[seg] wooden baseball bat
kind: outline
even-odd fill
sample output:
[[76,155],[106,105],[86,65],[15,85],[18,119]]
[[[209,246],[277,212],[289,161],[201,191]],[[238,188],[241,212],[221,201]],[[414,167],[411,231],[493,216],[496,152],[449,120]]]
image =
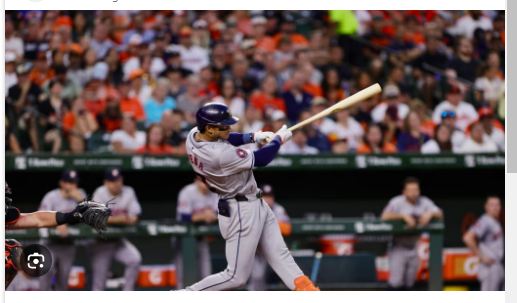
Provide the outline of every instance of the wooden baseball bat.
[[382,90],[380,84],[376,83],[342,100],[322,111],[288,128],[291,131],[293,131],[304,126],[329,115],[337,111],[345,109],[357,103],[367,99],[381,92]]

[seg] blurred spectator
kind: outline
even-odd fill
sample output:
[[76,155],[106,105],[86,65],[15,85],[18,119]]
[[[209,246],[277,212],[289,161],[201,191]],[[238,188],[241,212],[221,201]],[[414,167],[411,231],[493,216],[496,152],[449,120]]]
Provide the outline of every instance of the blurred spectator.
[[442,123],[440,124],[443,124],[448,127],[451,133],[451,141],[453,145],[453,150],[456,150],[462,146],[466,139],[466,135],[464,131],[456,127],[456,113],[450,110],[446,110],[441,113],[441,119]]
[[486,135],[483,126],[482,122],[474,122],[470,127],[470,134],[469,136],[458,150],[458,152],[463,153],[486,153],[497,152],[498,148],[496,144],[492,140],[491,138]]
[[[22,39],[18,36],[12,20],[10,17],[6,16],[5,21],[5,52],[14,54],[14,62],[18,61],[23,58],[24,52],[24,43]],[[7,55],[6,58],[7,60]]]
[[480,108],[478,112],[480,121],[483,127],[486,136],[491,140],[497,145],[499,151],[505,151],[505,134],[499,122],[494,118],[493,109],[485,107],[484,108]]
[[286,107],[288,120],[292,122],[294,121],[298,121],[300,115],[302,111],[310,108],[313,96],[305,92],[303,88],[306,80],[303,71],[299,70],[295,70],[292,76],[289,89],[285,92],[282,95]]
[[[61,149],[62,144],[61,131],[61,126],[62,120],[65,114],[66,107],[68,106],[67,102],[61,98],[62,86],[60,82],[56,81],[52,81],[48,86],[49,91],[47,95],[40,96],[43,100],[39,102],[37,107],[38,111],[37,127],[42,136],[41,135],[42,143],[42,150],[46,151],[49,150],[53,153],[58,153]],[[46,145],[50,145],[48,149]]]
[[478,115],[474,107],[470,104],[462,100],[463,98],[463,94],[460,87],[454,84],[450,85],[447,91],[446,99],[438,105],[435,109],[433,113],[433,121],[437,124],[441,123],[441,116],[444,111],[453,111],[455,114],[456,122],[455,126],[460,129],[464,131],[470,124],[478,119]]
[[286,106],[283,99],[278,96],[277,83],[275,76],[271,74],[269,74],[264,77],[261,84],[261,88],[254,93],[252,95],[250,99],[250,105],[258,109],[264,114],[270,114],[274,110],[280,110],[284,112],[286,111]]
[[111,136],[111,146],[112,150],[116,153],[134,153],[139,148],[145,145],[146,141],[146,133],[142,131],[137,130],[135,118],[131,116],[124,116],[123,121],[122,119],[121,129],[114,131]]
[[254,132],[262,130],[265,124],[264,121],[261,111],[253,106],[249,106],[246,108],[245,115],[245,119],[243,119],[242,124],[242,128],[243,132]]
[[103,112],[98,116],[98,120],[102,122],[103,130],[107,133],[111,133],[121,127],[123,115],[120,104],[120,96],[116,93],[110,94],[107,98],[106,106]]
[[317,154],[319,153],[318,149],[307,144],[308,140],[307,131],[306,129],[300,129],[302,130],[297,130],[293,132],[293,136],[291,140],[282,145],[279,151],[280,154],[290,154],[311,155]]
[[137,149],[137,153],[143,154],[160,155],[172,154],[174,151],[173,147],[166,143],[167,138],[165,137],[165,133],[163,127],[159,124],[151,124],[147,129],[145,146],[144,145]]
[[457,19],[453,27],[449,28],[448,33],[458,36],[465,36],[472,39],[475,30],[479,28],[485,30],[491,30],[493,26],[491,21],[489,17],[484,16],[482,11],[467,11],[467,13],[461,17]]
[[341,81],[342,83],[341,77],[337,68],[328,68],[325,72],[325,76],[323,80],[322,87],[325,97],[329,100],[331,104],[333,104],[344,99],[345,97],[345,92],[341,85]]
[[[46,241],[45,245],[52,252],[53,260],[51,272],[41,277],[40,278],[40,291],[46,291],[50,290],[63,291],[68,290],[68,280],[72,266],[74,262],[76,251],[75,241],[69,237],[68,224],[56,226],[56,231],[59,237]],[[53,190],[47,193],[43,198],[38,210],[50,211],[69,212],[75,209],[79,203],[86,198],[86,194],[83,189],[78,187],[79,178],[78,173],[74,170],[64,171],[59,182],[59,188]]]
[[13,52],[6,52],[5,57],[5,97],[7,97],[7,94],[9,90],[12,86],[16,85],[18,81],[16,73],[16,54]]
[[206,99],[201,94],[201,81],[198,75],[190,75],[187,80],[186,91],[178,97],[177,108],[184,112],[187,122],[194,124],[195,122],[195,114],[197,110],[202,104]]
[[351,151],[352,150],[354,150],[349,147],[348,139],[344,138],[343,139],[339,139],[333,142],[330,143],[332,143],[332,147],[331,149],[333,154],[345,154]]
[[194,73],[198,73],[202,68],[209,65],[209,56],[207,50],[199,46],[192,43],[192,31],[190,27],[185,27],[180,30],[180,43],[177,47],[181,57],[182,67]]
[[91,113],[87,111],[84,105],[84,101],[82,99],[78,99],[73,102],[70,112],[69,110],[63,117],[63,128],[71,153],[83,153],[86,148],[86,142],[98,128],[98,125],[95,118]]
[[402,131],[399,135],[397,139],[397,150],[400,152],[420,152],[422,145],[426,143],[429,139],[429,136],[421,131],[421,121],[419,115],[415,112],[411,110],[404,121],[404,126]]
[[[213,224],[217,222],[217,209],[218,195],[210,191],[206,183],[198,175],[193,183],[189,184],[182,188],[178,195],[176,214],[176,219],[180,222],[187,224],[192,223],[199,225]],[[210,249],[210,237],[198,237],[197,242],[198,251],[191,253],[195,254],[199,265],[199,276],[204,277],[209,276],[212,272]],[[176,248],[177,249],[175,261],[177,272],[177,289],[181,289],[184,287],[183,280],[183,257],[181,254],[181,248],[180,241],[174,241],[178,244]]]
[[92,39],[89,44],[92,50],[94,51],[96,59],[104,59],[108,52],[114,45],[113,41],[109,37],[109,32],[110,30],[108,22],[101,22],[96,24],[93,33]]
[[375,107],[372,111],[371,115],[373,121],[378,123],[385,122],[386,116],[392,121],[399,124],[405,119],[409,112],[409,107],[405,104],[401,102],[400,96],[400,92],[399,88],[395,85],[390,84],[385,86],[383,90],[383,95],[384,101]]
[[376,124],[370,124],[366,132],[363,143],[359,145],[357,149],[357,153],[360,154],[383,153],[394,153],[398,151],[395,146],[389,142],[385,142],[382,130],[380,125]]
[[499,55],[495,52],[491,52],[489,55],[487,60],[488,64],[483,68],[483,72],[481,76],[477,78],[474,84],[474,88],[479,95],[476,99],[483,105],[487,105],[496,111],[499,100],[504,93],[504,88],[505,82],[500,70],[500,62]]
[[142,103],[138,98],[134,96],[130,96],[130,84],[128,81],[124,81],[118,85],[118,89],[120,96],[120,110],[123,115],[130,116],[134,117],[136,121],[141,122],[145,122],[145,115],[144,110],[141,103]]
[[145,113],[146,119],[146,125],[150,125],[154,123],[158,123],[160,120],[162,115],[166,110],[170,110],[176,108],[176,101],[171,97],[167,95],[169,82],[166,78],[160,78],[154,90],[151,98],[147,100],[144,106]]
[[[424,227],[434,219],[443,220],[443,212],[436,206],[434,202],[427,197],[421,195],[419,179],[409,177],[404,181],[402,194],[391,199],[381,214],[381,219],[386,221],[397,220],[403,220],[408,228]],[[420,235],[399,236],[395,236],[388,251],[389,269],[390,273],[388,283],[391,288],[401,290],[406,290],[411,289],[414,285],[419,264],[418,254],[416,249],[416,245],[420,236]]]
[[245,106],[246,106],[245,102],[237,93],[234,82],[231,78],[224,78],[221,85],[221,95],[213,99],[213,102],[221,103],[227,105],[232,115],[242,118],[244,117]]
[[429,140],[421,146],[421,153],[426,154],[435,154],[447,152],[454,152],[454,147],[452,141],[451,130],[448,126],[442,123],[437,126],[434,135],[434,139]]
[[[279,225],[282,236],[286,237],[290,235],[292,228],[289,217],[284,207],[276,202],[274,191],[271,185],[266,184],[261,187],[262,195],[262,200],[266,202],[271,209],[272,212]],[[262,291],[267,290],[266,279],[266,272],[268,265],[266,258],[258,247],[251,275],[249,280],[247,289],[251,291]]]
[[499,198],[495,196],[490,196],[486,199],[485,206],[485,212],[469,230],[463,235],[463,240],[469,249],[479,258],[478,273],[478,279],[481,283],[481,291],[498,291],[503,288],[504,276],[504,268],[502,263],[504,255],[504,237],[502,227],[500,222],[501,212],[501,202]]
[[448,68],[453,69],[457,75],[460,79],[469,81],[473,83],[478,75],[478,69],[481,63],[474,58],[474,52],[472,42],[472,40],[467,37],[460,37],[457,43],[456,50],[456,54],[451,60],[448,65]]
[[178,155],[182,155],[186,154],[185,143],[186,138],[190,129],[188,125],[184,123],[184,114],[179,110],[173,110],[171,111],[166,111],[162,116],[160,123],[164,131],[166,139],[166,143],[174,148],[174,153]]
[[345,139],[350,149],[356,150],[358,146],[362,139],[364,135],[364,131],[362,127],[354,118],[350,116],[350,111],[346,109],[339,111],[335,114],[336,123],[328,125],[328,129],[323,123],[319,129],[329,137],[334,137],[340,140]]

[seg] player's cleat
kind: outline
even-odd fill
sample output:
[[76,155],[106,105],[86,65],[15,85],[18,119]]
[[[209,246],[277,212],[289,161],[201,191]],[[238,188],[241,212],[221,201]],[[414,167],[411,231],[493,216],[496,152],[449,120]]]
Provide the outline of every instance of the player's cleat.
[[319,291],[320,289],[313,284],[313,282],[306,276],[304,275],[299,277],[294,280],[295,287],[295,291]]

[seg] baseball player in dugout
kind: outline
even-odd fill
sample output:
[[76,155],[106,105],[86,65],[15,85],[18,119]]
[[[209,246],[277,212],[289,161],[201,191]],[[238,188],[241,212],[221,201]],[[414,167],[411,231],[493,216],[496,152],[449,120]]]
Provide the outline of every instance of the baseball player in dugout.
[[[289,236],[292,229],[289,216],[287,214],[284,207],[276,202],[273,187],[267,184],[262,186],[262,198],[264,202],[266,202],[273,212],[279,225],[282,236]],[[257,253],[255,258],[252,273],[248,285],[248,290],[253,291],[263,291],[267,289],[266,280],[267,261],[260,249],[257,249]]]
[[[135,285],[142,258],[140,253],[136,247],[125,238],[113,239],[109,239],[97,238],[92,248],[92,271],[93,277],[92,286],[92,290],[97,291],[104,290],[113,258],[125,266],[123,290],[133,290]],[[93,201],[104,202],[110,201],[110,207],[113,215],[108,219],[108,224],[113,225],[133,225],[137,223],[138,217],[141,213],[141,207],[135,193],[132,187],[124,185],[121,171],[117,168],[110,168],[105,173],[104,184],[95,190],[93,197]]]
[[[393,220],[403,220],[406,224],[408,228],[417,228],[426,226],[434,219],[442,220],[444,215],[431,199],[421,195],[419,180],[413,177],[409,177],[404,181],[402,194],[391,199],[382,212],[381,219],[386,221]],[[411,289],[415,284],[419,261],[416,246],[420,235],[405,235],[401,236],[394,236],[388,252],[389,272],[389,278],[388,283],[390,288],[400,290],[404,290]]]
[[465,234],[463,238],[464,242],[471,250],[475,254],[479,257],[478,278],[481,284],[481,290],[486,291],[497,291],[501,290],[504,283],[504,268],[502,263],[504,254],[503,231],[500,221],[501,209],[501,200],[496,196],[489,196],[485,203],[485,212],[469,230]]
[[[262,198],[253,174],[253,168],[267,166],[275,157],[281,145],[291,138],[292,134],[285,125],[275,133],[266,132],[244,133],[235,133],[230,131],[232,125],[238,122],[238,118],[231,115],[226,105],[209,103],[201,107],[196,114],[197,125],[188,134],[186,145],[190,163],[195,172],[201,177],[210,190],[218,194],[218,221],[221,234],[225,241],[227,266],[224,271],[211,275],[196,283],[187,287],[186,290],[198,291],[205,290],[227,290],[243,287],[250,277],[257,248],[259,246],[268,263],[290,290],[319,290],[302,271],[295,262],[282,237],[278,223],[272,210]],[[252,152],[238,146],[250,143],[270,141],[259,149]]]
[[[64,224],[56,227],[59,238],[51,238],[46,244],[53,254],[53,266],[49,273],[39,278],[40,282],[40,290],[56,290],[60,291],[67,290],[68,286],[68,279],[76,254],[76,247],[73,239],[68,236],[68,225]],[[78,187],[79,178],[78,173],[74,170],[64,171],[59,182],[59,188],[53,190],[47,193],[41,202],[39,209],[41,211],[52,211],[69,212],[73,210],[80,202],[86,198],[85,192]],[[52,280],[56,282],[52,286]]]
[[[178,196],[177,211],[177,220],[184,223],[205,224],[214,224],[217,220],[217,208],[218,196],[209,190],[206,184],[202,181],[201,177],[197,176],[193,183],[186,185],[180,192]],[[206,277],[212,273],[210,250],[209,245],[210,237],[202,237],[198,239],[198,245],[197,258],[199,266],[199,273],[201,277]],[[183,270],[183,262],[179,247],[180,241],[175,241],[177,249],[176,258],[176,268],[177,288],[183,288],[182,274]]]

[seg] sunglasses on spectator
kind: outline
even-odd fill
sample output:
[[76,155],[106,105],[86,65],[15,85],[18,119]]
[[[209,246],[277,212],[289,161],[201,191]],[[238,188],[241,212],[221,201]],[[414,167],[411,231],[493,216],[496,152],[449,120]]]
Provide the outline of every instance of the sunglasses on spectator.
[[442,112],[441,117],[442,119],[451,118],[455,118],[456,116],[455,112],[449,111],[444,111],[446,112]]

